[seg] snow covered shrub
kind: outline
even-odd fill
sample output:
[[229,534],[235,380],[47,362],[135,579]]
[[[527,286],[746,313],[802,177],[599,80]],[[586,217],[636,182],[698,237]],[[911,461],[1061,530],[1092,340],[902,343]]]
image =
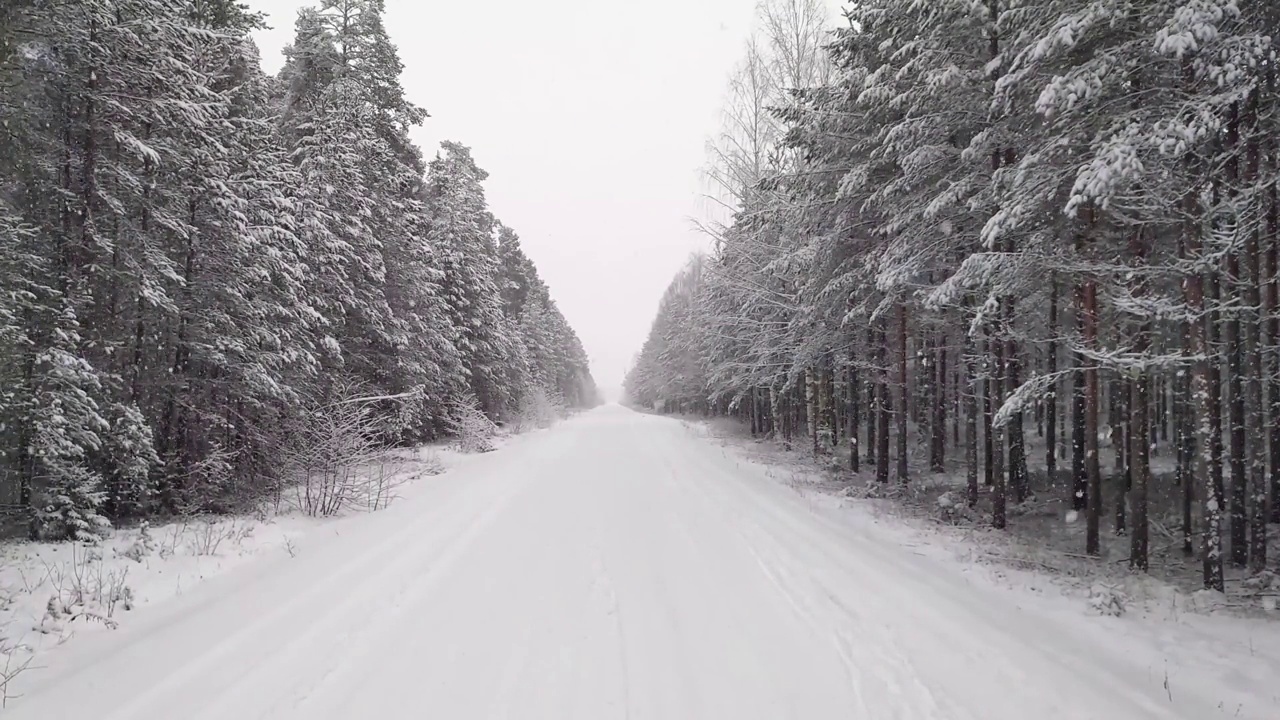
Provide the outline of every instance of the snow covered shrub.
[[149,523],[143,522],[139,528],[137,536],[131,544],[124,550],[119,552],[121,556],[139,563],[146,557],[153,553],[157,547],[154,539],[150,532],[150,528]]
[[1242,587],[1245,592],[1257,594],[1280,591],[1280,575],[1270,570],[1264,570],[1245,579],[1242,583]]
[[49,480],[48,484],[38,492],[33,501],[34,511],[35,534],[42,539],[59,540],[73,540],[81,542],[96,542],[110,527],[110,523],[99,511],[104,499],[99,476],[82,467],[71,465],[62,467],[60,472]]
[[106,434],[103,445],[103,465],[107,468],[105,509],[114,517],[143,515],[155,494],[151,479],[151,470],[160,464],[154,448],[152,432],[140,410],[134,405],[115,403],[111,410],[110,430]]
[[1118,587],[1101,583],[1092,586],[1087,601],[1090,608],[1095,612],[1102,615],[1119,617],[1124,614],[1129,599]]
[[549,427],[565,416],[565,407],[563,401],[556,394],[541,387],[534,387],[527,392],[521,402],[514,421],[515,428],[517,432]]
[[977,514],[967,504],[964,498],[955,492],[947,491],[938,497],[935,502],[939,519],[944,522],[951,524],[962,524],[977,520]]
[[[70,539],[88,542],[97,540],[111,525],[101,512],[105,498],[101,476],[88,467],[88,456],[101,448],[101,435],[110,428],[99,412],[99,407],[90,393],[98,388],[97,376],[84,359],[58,348],[41,353],[36,363],[39,380],[30,422],[32,435],[30,450],[36,466],[33,476],[33,535],[47,539]],[[73,316],[68,309],[66,323],[73,324]]]
[[473,398],[468,400],[454,403],[448,417],[448,427],[458,449],[467,453],[483,453],[492,451],[494,447],[493,441],[498,428],[489,417],[481,410],[477,401]]

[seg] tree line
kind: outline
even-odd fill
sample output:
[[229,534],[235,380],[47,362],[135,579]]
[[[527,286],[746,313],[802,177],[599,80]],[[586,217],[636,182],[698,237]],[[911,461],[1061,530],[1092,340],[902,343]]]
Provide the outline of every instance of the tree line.
[[[1084,550],[1099,555],[1109,534],[1124,535],[1133,569],[1149,569],[1153,526],[1170,532],[1176,552],[1200,559],[1205,587],[1222,590],[1228,568],[1259,574],[1268,568],[1268,524],[1280,522],[1280,116],[1275,74],[1280,5],[1242,0],[932,0],[861,0],[848,6],[843,26],[828,31],[817,0],[774,0],[762,10],[792,32],[765,31],[733,78],[723,137],[713,141],[714,173],[731,218],[713,228],[714,249],[692,261],[673,282],[626,383],[632,401],[664,411],[736,414],[758,433],[805,439],[818,452],[845,451],[848,465],[887,483],[963,467],[966,501],[1004,529],[1012,509],[1037,493],[1060,493],[1085,520]],[[787,75],[801,57],[811,70]],[[807,40],[822,27],[820,48]]]
[[326,0],[300,11],[283,70],[265,75],[250,35],[265,19],[237,0],[13,0],[0,6],[0,488],[10,522],[37,537],[90,539],[114,522],[166,513],[232,511],[288,482],[300,432],[335,403],[365,402],[386,445],[421,443],[447,434],[455,408],[473,408],[500,422],[534,400],[583,407],[597,402],[585,352],[511,229],[499,224],[486,205],[482,171],[465,145],[449,142],[429,162],[408,136],[428,115],[404,96],[401,63],[383,25],[384,0]]

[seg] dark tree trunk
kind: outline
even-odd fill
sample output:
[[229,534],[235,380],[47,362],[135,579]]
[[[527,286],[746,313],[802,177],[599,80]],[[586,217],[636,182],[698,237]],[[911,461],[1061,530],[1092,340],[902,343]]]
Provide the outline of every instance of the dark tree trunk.
[[992,342],[988,333],[983,342],[983,367],[985,372],[979,383],[982,390],[983,414],[983,448],[984,470],[984,486],[989,487],[994,486],[995,444],[992,430],[993,418],[993,411],[992,397],[994,393],[994,370],[991,366],[991,352]]
[[1083,369],[1085,359],[1077,353],[1075,357],[1077,370],[1073,375],[1072,398],[1072,478],[1071,503],[1074,511],[1084,511],[1087,507],[1089,480],[1086,461],[1086,375]]
[[[1194,523],[1193,512],[1195,497],[1195,463],[1196,447],[1194,422],[1195,410],[1192,394],[1192,381],[1190,376],[1184,373],[1179,376],[1177,383],[1178,398],[1177,403],[1178,409],[1175,413],[1176,430],[1179,456],[1179,478],[1181,493],[1181,502],[1183,554],[1189,557],[1194,556]],[[1189,324],[1184,324],[1184,348],[1191,349]]]
[[[992,440],[992,526],[997,529],[1004,529],[1007,524],[1007,510],[1008,488],[1004,452],[1005,428],[997,425],[994,421],[994,412],[993,421],[988,430]],[[993,408],[997,413],[1004,401],[1004,391],[1003,386],[1005,363],[1004,349],[1005,344],[998,334],[993,341],[995,350],[993,374],[989,384]]]
[[1117,536],[1123,536],[1127,531],[1127,518],[1126,514],[1129,490],[1131,486],[1130,441],[1130,400],[1132,380],[1116,378],[1109,385],[1109,394],[1111,403],[1112,443],[1116,453],[1115,462],[1116,479],[1119,491],[1116,498],[1115,521],[1114,529]]
[[[1025,450],[1024,413],[1020,410],[1012,414],[1006,431],[1008,439],[1008,479],[1014,503],[1024,503],[1029,493],[1029,482]],[[1003,323],[1008,339],[1006,344],[1004,393],[1010,395],[1016,391],[1021,382],[1021,363],[1018,344],[1013,338],[1014,312],[1014,300],[1010,298],[1006,300],[1005,318]]]
[[[1130,474],[1133,482],[1130,491],[1131,529],[1130,568],[1144,572],[1148,571],[1149,553],[1148,492],[1149,484],[1149,437],[1148,418],[1150,398],[1148,373],[1143,369],[1130,384],[1131,391],[1130,410]],[[1145,350],[1145,330],[1140,330],[1143,339],[1134,348],[1140,352]]]
[[[1267,345],[1267,400],[1269,408],[1268,438],[1269,462],[1269,521],[1280,524],[1280,354],[1280,264],[1280,200],[1277,196],[1276,186],[1272,185],[1268,190],[1265,246],[1266,306],[1265,316]],[[1268,139],[1268,170],[1273,173],[1280,172],[1280,150],[1274,137]],[[1268,98],[1274,97],[1274,68],[1268,68]]]
[[[1261,245],[1263,200],[1256,205],[1259,213],[1251,229],[1247,230],[1245,251],[1244,304],[1247,309],[1242,340],[1247,370],[1247,402],[1243,433],[1246,441],[1247,485],[1249,519],[1248,562],[1251,572],[1258,573],[1266,570],[1267,540],[1267,495],[1268,485],[1265,462],[1265,429],[1267,425],[1263,392],[1263,354],[1262,273]],[[1261,155],[1258,122],[1258,90],[1254,89],[1247,100],[1244,121],[1251,134],[1246,151],[1245,184],[1249,188],[1255,184],[1260,171]]]
[[[1228,310],[1225,325],[1227,362],[1229,464],[1231,473],[1231,491],[1229,501],[1230,541],[1230,561],[1233,566],[1244,567],[1247,563],[1248,547],[1247,480],[1245,438],[1245,399],[1243,393],[1243,348],[1239,309]],[[1231,291],[1235,291],[1240,285],[1239,255],[1232,250],[1226,257],[1225,278]]]
[[1047,373],[1053,379],[1044,403],[1044,420],[1046,436],[1046,472],[1051,486],[1056,481],[1057,471],[1057,447],[1058,437],[1057,416],[1058,388],[1060,383],[1056,377],[1058,370],[1058,285],[1056,277],[1051,278],[1051,286],[1049,312],[1049,339],[1047,347]]
[[[1101,554],[1100,531],[1102,508],[1101,475],[1099,464],[1098,442],[1100,391],[1099,374],[1097,368],[1090,363],[1084,371],[1085,378],[1084,417],[1085,460],[1087,480],[1086,531],[1086,552],[1090,555]],[[1079,293],[1082,333],[1082,340],[1086,349],[1095,352],[1098,348],[1098,310],[1096,281],[1090,276],[1083,280]],[[1092,232],[1095,220],[1093,207],[1081,208],[1086,218],[1087,232]],[[1087,235],[1081,237],[1081,246],[1088,244]]]
[[897,413],[897,479],[904,484],[908,481],[908,440],[907,433],[909,387],[908,379],[907,330],[908,313],[905,302],[899,304],[898,350],[898,367],[899,398],[900,406]]
[[848,422],[848,436],[850,447],[850,470],[855,473],[860,471],[860,459],[859,430],[860,420],[859,375],[857,369],[851,363],[848,373],[848,389],[849,399]]
[[877,334],[873,325],[868,331],[868,356],[874,366],[871,371],[867,386],[867,404],[868,408],[867,429],[866,463],[872,466],[877,464],[876,454],[879,446],[877,436],[877,430],[879,419],[879,404],[882,400],[882,396],[879,391],[878,384],[880,380],[880,353],[877,343]]
[[940,334],[935,353],[936,357],[936,377],[932,428],[933,438],[931,464],[931,470],[935,473],[945,472],[945,463],[947,432],[946,421],[947,389],[947,358],[945,329]]
[[887,332],[883,327],[888,322],[882,319],[878,337],[877,353],[878,359],[879,386],[877,396],[879,400],[876,463],[876,478],[878,482],[885,483],[889,482],[889,447],[892,401],[888,388]]
[[966,499],[967,505],[971,508],[977,505],[979,493],[978,468],[978,428],[979,418],[978,397],[980,381],[976,371],[972,335],[966,331],[963,342],[963,357],[966,381],[963,395],[965,407],[966,439],[965,438],[966,456],[967,488]]
[[[1148,489],[1150,482],[1149,461],[1150,433],[1149,422],[1150,400],[1150,378],[1147,369],[1139,368],[1130,383],[1129,418],[1129,436],[1130,442],[1129,463],[1131,526],[1130,568],[1145,573],[1149,567]],[[1145,318],[1138,321],[1133,346],[1135,355],[1142,356],[1149,348],[1149,324]],[[1139,229],[1132,234],[1131,253],[1139,267],[1145,262],[1145,245]],[[1145,293],[1145,284],[1138,278],[1132,291],[1134,298],[1141,298]]]

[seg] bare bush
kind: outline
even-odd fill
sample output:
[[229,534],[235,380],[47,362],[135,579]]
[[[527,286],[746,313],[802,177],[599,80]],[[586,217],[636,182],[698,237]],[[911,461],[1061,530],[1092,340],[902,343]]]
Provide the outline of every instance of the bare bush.
[[395,498],[395,490],[404,480],[387,438],[384,425],[373,411],[374,404],[400,400],[411,396],[360,396],[357,384],[345,384],[335,391],[337,399],[317,406],[309,413],[311,421],[298,428],[287,454],[288,475],[299,480],[295,487],[299,507],[310,516],[331,516],[349,509],[379,510]]
[[41,584],[47,584],[52,591],[44,617],[35,629],[42,633],[60,632],[66,624],[78,620],[99,622],[111,628],[117,627],[114,618],[117,609],[132,610],[134,599],[132,590],[127,584],[128,566],[119,569],[107,568],[101,553],[97,548],[74,544],[72,548],[72,560],[58,564],[45,564],[45,576]]
[[480,408],[477,400],[471,399],[467,401],[454,403],[449,412],[447,424],[456,446],[460,451],[470,453],[484,453],[494,450],[494,439],[497,433],[497,426]]
[[245,539],[251,537],[255,527],[250,523],[233,520],[224,522],[207,518],[199,520],[191,529],[186,544],[189,553],[194,556],[216,556],[220,548],[226,543],[239,547]]
[[5,660],[3,668],[0,668],[0,708],[7,707],[8,701],[17,698],[9,692],[11,682],[21,674],[32,666],[35,656],[29,652],[23,652],[29,650],[24,646],[15,646],[6,641],[0,647],[0,655],[4,656]]
[[178,494],[178,512],[184,516],[209,512],[218,513],[228,512],[253,501],[243,496],[247,493],[243,488],[237,487],[235,465],[238,455],[234,452],[213,442],[204,456],[192,464],[181,477],[177,484],[181,490]]
[[428,448],[417,460],[417,468],[424,474],[430,476],[434,476],[442,474],[447,471],[447,467],[444,462],[439,453]]
[[368,482],[364,496],[365,505],[369,511],[377,511],[386,507],[394,500],[398,498],[397,489],[407,481],[403,462],[392,455],[384,453],[376,461],[367,466]]

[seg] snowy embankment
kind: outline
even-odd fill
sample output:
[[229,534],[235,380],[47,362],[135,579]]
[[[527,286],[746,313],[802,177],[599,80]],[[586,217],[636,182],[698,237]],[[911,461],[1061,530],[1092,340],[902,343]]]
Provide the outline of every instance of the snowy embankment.
[[[1125,657],[1144,670],[1146,684],[1157,683],[1173,705],[1188,696],[1214,700],[1216,717],[1274,719],[1280,715],[1280,614],[1270,596],[1231,596],[1209,591],[1188,591],[1180,576],[1166,579],[1127,572],[1123,557],[1099,560],[1054,549],[1060,538],[1044,538],[1039,527],[1027,527],[1022,535],[989,530],[979,522],[955,524],[947,498],[961,496],[954,488],[963,486],[964,476],[938,476],[936,483],[914,490],[925,505],[903,506],[904,497],[866,497],[865,474],[855,476],[817,464],[805,450],[786,450],[776,443],[750,440],[735,423],[682,420],[685,430],[714,444],[743,471],[791,489],[818,519],[845,534],[884,545],[908,548],[922,565],[936,567],[939,575],[954,574],[984,591],[1005,595],[1020,609],[1047,619],[1101,657]],[[1027,635],[1026,643],[1042,642],[1038,636]]]
[[[134,611],[182,596],[208,580],[225,574],[258,558],[293,558],[311,535],[329,530],[336,533],[362,511],[346,508],[328,517],[316,517],[303,511],[305,488],[299,487],[251,515],[186,517],[167,522],[114,529],[97,544],[6,541],[0,547],[0,700],[10,700],[8,680],[26,671],[38,671],[48,652],[78,637],[112,631],[128,624]],[[438,446],[393,452],[377,465],[353,469],[353,474],[378,485],[375,511],[412,489],[411,484],[465,464],[473,457],[450,447]]]

